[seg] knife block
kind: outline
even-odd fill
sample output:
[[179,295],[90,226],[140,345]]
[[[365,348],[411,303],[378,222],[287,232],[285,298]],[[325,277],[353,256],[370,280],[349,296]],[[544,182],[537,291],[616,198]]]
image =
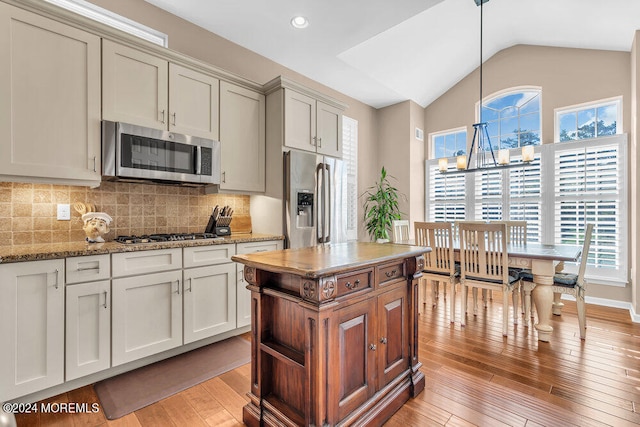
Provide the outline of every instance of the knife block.
[[231,234],[231,230],[230,225],[232,218],[231,216],[227,216],[223,217],[219,217],[216,222],[214,227],[214,231],[217,236],[227,236]]

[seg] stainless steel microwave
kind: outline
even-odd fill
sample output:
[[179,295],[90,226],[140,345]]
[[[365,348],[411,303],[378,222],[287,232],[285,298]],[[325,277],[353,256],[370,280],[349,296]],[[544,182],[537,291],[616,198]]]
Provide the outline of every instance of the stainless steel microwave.
[[221,167],[220,162],[220,142],[212,140],[119,122],[102,121],[102,135],[103,179],[136,181],[143,180],[174,184],[195,185],[220,184]]

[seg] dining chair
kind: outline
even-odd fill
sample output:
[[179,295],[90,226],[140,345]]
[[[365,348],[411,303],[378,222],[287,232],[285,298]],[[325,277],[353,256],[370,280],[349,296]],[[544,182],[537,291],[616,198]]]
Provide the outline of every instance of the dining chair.
[[[526,244],[527,234],[527,221],[519,220],[501,220],[499,221],[490,221],[490,223],[503,223],[506,225],[507,235],[507,244],[512,243],[522,245]],[[514,289],[513,298],[516,299],[520,296],[522,310],[522,314],[525,314],[524,305],[524,289],[522,286],[518,286],[518,290]],[[522,269],[520,268],[510,267],[509,272],[510,276],[518,277]],[[486,294],[485,296],[486,290],[483,290],[483,301],[484,299],[485,309],[487,305]],[[490,292],[489,299],[492,300],[492,296]]]
[[420,313],[425,302],[424,297],[426,294],[426,282],[430,280],[432,285],[432,305],[436,306],[437,290],[437,286],[441,281],[445,289],[448,282],[451,286],[451,290],[449,300],[450,306],[449,319],[452,324],[455,320],[455,285],[459,283],[460,271],[456,266],[454,259],[454,254],[452,224],[448,222],[414,222],[415,244],[419,246],[426,246],[431,248],[431,251],[425,254],[425,265],[422,271],[422,277],[424,286],[421,286],[423,298],[419,308]]
[[[585,229],[583,244],[578,272],[578,274],[574,274],[565,272],[559,272],[554,275],[554,283],[552,287],[554,293],[565,294],[572,295],[576,300],[580,334],[580,338],[584,340],[586,335],[586,309],[585,304],[586,282],[585,277],[586,265],[590,248],[591,241],[594,224],[588,223]],[[531,292],[535,286],[531,270],[525,270],[520,273],[520,277],[525,291],[525,316],[529,315],[532,306],[531,301]]]
[[[462,306],[465,311],[469,287],[501,291],[503,296],[503,323],[502,332],[505,337],[508,332],[509,295],[519,281],[518,277],[509,276],[508,255],[506,251],[507,242],[506,227],[505,223],[489,224],[479,224],[459,223],[460,239],[460,260],[461,274],[460,281],[462,288]],[[474,294],[474,315],[477,315],[477,290]],[[518,324],[517,307],[514,307],[514,324]],[[466,325],[466,316],[463,312],[462,319],[462,327]]]
[[409,220],[393,220],[393,230],[392,234],[393,242],[406,242],[410,240],[409,233]]

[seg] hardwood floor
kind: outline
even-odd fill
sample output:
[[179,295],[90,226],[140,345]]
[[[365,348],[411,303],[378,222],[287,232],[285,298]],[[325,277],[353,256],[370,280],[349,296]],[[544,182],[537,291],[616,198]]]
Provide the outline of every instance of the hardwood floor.
[[[587,305],[587,336],[585,341],[580,341],[575,303],[566,301],[562,317],[553,316],[554,333],[551,344],[538,342],[535,329],[511,325],[508,337],[503,338],[501,330],[501,296],[495,292],[487,310],[480,310],[478,316],[469,315],[464,329],[460,325],[460,313],[452,326],[447,320],[448,305],[442,296],[433,309],[429,299],[420,320],[420,357],[426,378],[426,389],[418,397],[407,402],[385,425],[393,427],[424,426],[605,426],[636,426],[640,424],[640,324],[632,324],[627,310]],[[18,417],[18,426],[229,426],[242,425],[242,410],[250,384],[249,364],[238,368],[114,421],[107,421],[102,413],[92,414],[40,414]],[[90,403],[98,401],[93,389],[89,386],[54,397],[50,401]]]

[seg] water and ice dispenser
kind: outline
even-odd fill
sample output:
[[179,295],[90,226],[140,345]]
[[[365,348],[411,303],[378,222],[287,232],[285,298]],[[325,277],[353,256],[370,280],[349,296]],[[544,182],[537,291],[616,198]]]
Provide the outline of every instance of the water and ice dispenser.
[[307,190],[297,191],[297,207],[296,224],[297,228],[313,227],[314,201],[314,192]]

